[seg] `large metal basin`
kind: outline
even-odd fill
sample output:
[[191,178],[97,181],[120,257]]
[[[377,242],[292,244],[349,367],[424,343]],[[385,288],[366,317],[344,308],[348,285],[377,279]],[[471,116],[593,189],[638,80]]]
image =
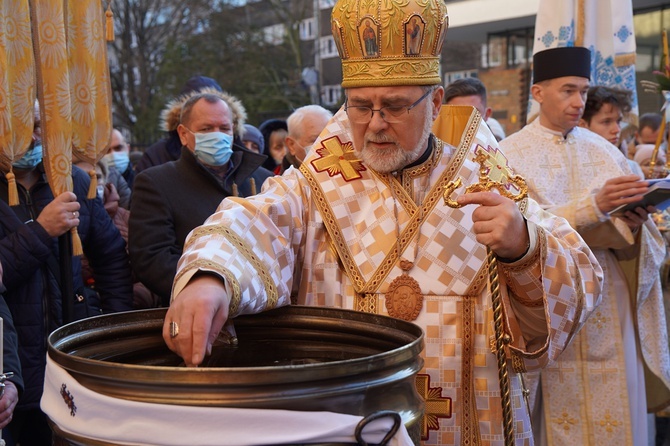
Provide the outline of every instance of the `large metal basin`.
[[415,387],[415,375],[422,367],[423,332],[417,325],[397,319],[347,310],[318,307],[289,306],[255,315],[238,317],[234,321],[238,339],[237,346],[216,344],[205,365],[198,368],[185,368],[181,359],[167,348],[161,336],[166,309],[145,310],[94,317],[69,324],[54,331],[49,338],[48,355],[84,386],[103,395],[142,402],[183,405],[324,411],[366,416],[382,410],[398,411],[411,434],[417,430],[425,406]]

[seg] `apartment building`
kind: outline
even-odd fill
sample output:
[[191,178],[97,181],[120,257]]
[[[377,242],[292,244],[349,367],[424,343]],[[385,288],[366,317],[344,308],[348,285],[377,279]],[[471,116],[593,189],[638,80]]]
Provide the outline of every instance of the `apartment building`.
[[[518,130],[525,122],[525,106],[528,93],[529,62],[532,58],[535,18],[541,0],[446,0],[450,24],[442,54],[443,81],[445,85],[458,78],[477,75],[487,86],[489,94],[489,104],[494,110],[493,116],[501,122],[507,132]],[[299,21],[299,35],[304,54],[303,80],[313,90],[313,101],[332,108],[337,107],[343,100],[340,84],[341,78],[341,68],[336,46],[330,31],[330,14],[335,0],[285,0],[304,3],[305,17]],[[661,67],[661,41],[662,30],[670,28],[670,0],[633,0],[634,24],[637,43],[636,69],[638,81],[642,79],[653,79],[653,71]],[[644,92],[638,89],[640,112],[658,111],[662,104],[660,95]],[[283,25],[274,24],[266,28],[268,36],[277,36]]]

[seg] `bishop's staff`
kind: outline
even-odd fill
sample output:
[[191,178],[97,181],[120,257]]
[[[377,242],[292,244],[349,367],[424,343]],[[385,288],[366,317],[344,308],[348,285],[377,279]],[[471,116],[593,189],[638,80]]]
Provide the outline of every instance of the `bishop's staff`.
[[[510,385],[505,347],[510,341],[510,336],[504,333],[502,318],[502,303],[498,274],[497,259],[491,248],[487,246],[487,266],[494,319],[495,337],[495,346],[497,361],[503,419],[503,429],[506,446],[514,446],[514,432]],[[495,189],[502,195],[515,201],[519,201],[526,197],[528,192],[525,180],[519,175],[510,176],[502,175],[500,180],[507,180],[507,183],[491,180],[489,176],[491,170],[487,163],[490,159],[483,147],[479,146],[475,152],[477,156],[473,159],[480,164],[479,175],[479,182],[466,187],[465,193],[486,192]],[[450,198],[453,192],[461,186],[462,182],[460,178],[445,185],[444,199],[447,206],[459,209],[462,205]],[[508,191],[507,184],[512,184],[519,190],[519,194],[513,194]]]

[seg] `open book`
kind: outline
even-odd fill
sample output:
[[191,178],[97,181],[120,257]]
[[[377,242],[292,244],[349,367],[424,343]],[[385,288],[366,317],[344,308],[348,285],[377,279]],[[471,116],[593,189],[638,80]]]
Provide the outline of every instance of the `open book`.
[[640,207],[655,206],[659,211],[670,207],[670,178],[663,178],[661,179],[654,179],[646,180],[650,182],[649,190],[645,193],[640,201],[620,206],[609,212],[610,216],[621,216],[627,211]]

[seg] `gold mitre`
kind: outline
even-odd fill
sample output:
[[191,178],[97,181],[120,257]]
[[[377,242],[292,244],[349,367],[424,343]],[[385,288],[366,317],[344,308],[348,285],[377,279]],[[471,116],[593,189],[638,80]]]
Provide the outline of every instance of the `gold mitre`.
[[380,86],[409,85],[432,85],[441,83],[440,68],[440,55],[448,24],[447,10],[443,0],[338,0],[332,11],[331,22],[332,32],[342,61],[343,79],[342,88]]

